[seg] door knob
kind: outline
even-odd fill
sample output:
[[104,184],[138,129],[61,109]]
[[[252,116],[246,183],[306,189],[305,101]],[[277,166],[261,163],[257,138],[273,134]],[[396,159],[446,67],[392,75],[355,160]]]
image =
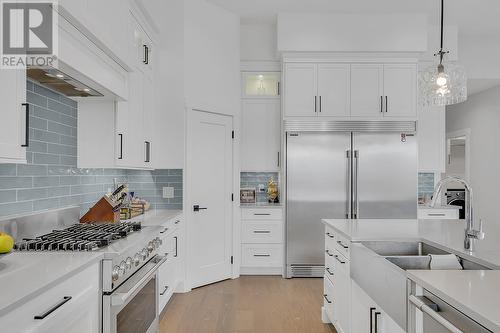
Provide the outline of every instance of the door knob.
[[198,205],[194,205],[193,208],[194,211],[197,212],[201,210],[205,210],[208,208],[201,207]]

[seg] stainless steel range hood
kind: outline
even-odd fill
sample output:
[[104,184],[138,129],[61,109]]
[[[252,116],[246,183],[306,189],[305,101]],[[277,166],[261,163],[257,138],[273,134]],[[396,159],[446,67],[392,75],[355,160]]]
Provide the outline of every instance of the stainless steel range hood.
[[27,70],[27,76],[31,79],[37,82],[68,97],[101,97],[104,95],[67,74],[56,68],[34,67],[29,67]]

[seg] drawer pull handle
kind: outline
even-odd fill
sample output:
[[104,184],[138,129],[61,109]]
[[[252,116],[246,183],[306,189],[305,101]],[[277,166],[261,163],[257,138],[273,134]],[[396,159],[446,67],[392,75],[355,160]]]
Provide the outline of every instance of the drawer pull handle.
[[330,238],[334,238],[334,236],[328,232],[325,234]]
[[268,216],[272,214],[269,213],[254,213],[254,216]]
[[255,230],[252,232],[259,234],[268,234],[271,232],[268,230]]
[[341,241],[337,241],[337,243],[345,249],[346,249],[350,248],[348,246],[343,244]]
[[56,304],[48,310],[42,314],[34,316],[34,319],[37,320],[42,320],[62,306],[70,300],[73,298],[70,296],[64,296],[63,299]]
[[331,304],[333,302],[329,300],[327,296],[329,295],[325,294],[323,296],[327,303]]
[[328,267],[327,266],[326,270],[329,274],[329,275],[333,276],[334,275],[333,271],[332,273]]
[[176,224],[180,223],[180,220],[177,220],[173,223]]
[[270,257],[270,254],[255,254],[252,256],[257,257]]
[[160,296],[162,296],[166,293],[169,288],[168,286],[165,286],[164,289],[160,294]]
[[426,215],[430,216],[444,216],[447,214],[441,213],[430,213]]
[[330,250],[327,250],[325,251],[327,255],[331,257],[331,256],[335,256],[328,251]]
[[339,259],[338,255],[336,255],[334,256],[336,260],[342,264],[345,264],[346,262]]
[[160,230],[160,234],[162,234],[168,231],[169,228],[167,227],[165,228],[161,231]]

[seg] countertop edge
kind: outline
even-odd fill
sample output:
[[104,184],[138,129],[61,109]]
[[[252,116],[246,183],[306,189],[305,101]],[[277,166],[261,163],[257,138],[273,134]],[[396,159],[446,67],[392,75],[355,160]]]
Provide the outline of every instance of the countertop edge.
[[0,317],[5,315],[12,311],[21,306],[35,297],[40,295],[59,284],[65,281],[69,277],[73,276],[96,263],[101,260],[105,255],[101,253],[94,253],[92,257],[86,262],[80,265],[74,269],[69,272],[65,273],[51,281],[39,287],[37,290],[27,294],[20,298],[14,302],[0,309]]
[[414,274],[411,270],[407,270],[407,278],[413,281],[418,285],[422,287],[435,295],[461,312],[468,316],[488,329],[495,332],[500,331],[500,326],[494,323],[489,319],[479,314],[462,303],[456,300],[452,297],[435,287],[431,284],[423,280]]

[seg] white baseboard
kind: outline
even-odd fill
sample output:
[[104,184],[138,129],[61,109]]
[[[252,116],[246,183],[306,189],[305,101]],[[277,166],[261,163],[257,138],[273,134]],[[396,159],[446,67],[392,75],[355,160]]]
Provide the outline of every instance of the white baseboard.
[[281,267],[241,267],[240,270],[240,275],[279,275],[281,276],[283,272],[283,268]]

